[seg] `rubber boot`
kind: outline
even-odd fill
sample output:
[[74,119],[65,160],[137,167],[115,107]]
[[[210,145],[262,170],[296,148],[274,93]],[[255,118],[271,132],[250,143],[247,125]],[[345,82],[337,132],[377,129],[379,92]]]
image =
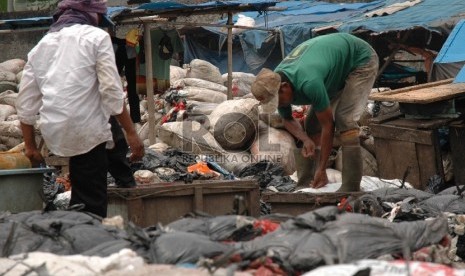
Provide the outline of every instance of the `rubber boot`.
[[361,155],[361,146],[342,146],[342,184],[340,188],[337,192],[353,192],[360,191],[360,186],[362,175],[363,165]]
[[318,160],[319,157],[318,152],[320,151],[316,151],[314,157],[304,157],[302,154],[302,148],[298,148],[294,150],[294,155],[298,180],[297,184],[296,189],[309,188],[312,180],[313,180],[317,162],[314,160]]

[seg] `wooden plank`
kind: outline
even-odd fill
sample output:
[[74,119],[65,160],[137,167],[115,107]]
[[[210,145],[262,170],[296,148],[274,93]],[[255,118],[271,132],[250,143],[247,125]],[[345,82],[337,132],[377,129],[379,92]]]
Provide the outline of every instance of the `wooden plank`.
[[158,223],[165,225],[169,223],[179,219],[189,213],[193,213],[193,204],[194,196],[178,196],[176,197],[169,197],[147,198],[143,199],[145,209],[144,220],[137,224],[144,227],[155,225]]
[[195,187],[194,190],[194,211],[204,211],[203,193],[203,188],[201,187]]
[[452,83],[453,79],[448,79],[446,80],[441,80],[436,82],[432,82],[416,85],[401,88],[393,90],[388,90],[390,91],[372,93],[368,96],[370,100],[381,101],[386,101],[378,99],[381,97],[388,96],[411,91],[416,90],[429,88],[433,87]]
[[49,157],[45,157],[46,164],[53,166],[68,166],[69,162],[69,158],[55,156],[51,156]]
[[265,202],[271,205],[271,212],[274,214],[280,213],[295,216],[308,212],[321,207],[331,205],[336,206],[344,198],[352,197],[356,198],[366,193],[362,192],[335,193],[278,193],[263,193],[261,199]]
[[378,124],[386,122],[391,120],[396,119],[404,115],[399,111],[395,111],[397,112],[382,115],[369,119],[369,122],[374,124]]
[[449,83],[436,86],[429,87],[416,89],[412,89],[407,91],[397,90],[385,92],[375,93],[371,94],[370,97],[371,100],[382,101],[388,101],[395,102],[408,103],[423,104],[430,103],[452,99],[461,95],[465,94],[465,83]]
[[423,120],[417,119],[413,119],[399,118],[399,119],[385,123],[385,125],[389,125],[414,129],[435,129],[440,127],[447,126],[452,121],[457,119],[449,118],[442,118]]
[[47,165],[55,167],[60,170],[60,175],[65,175],[69,173],[69,158],[67,157],[51,156],[49,156],[44,158]]
[[386,179],[403,179],[405,173],[408,169],[408,174],[406,180],[408,182],[415,187],[421,186],[420,170],[417,158],[416,146],[414,142],[391,140],[392,139],[375,138],[375,151],[378,167],[379,177]]
[[249,215],[253,217],[259,217],[260,215],[260,194],[259,189],[252,189],[248,194],[248,203]]
[[388,95],[395,94],[401,92],[406,92],[414,90],[428,88],[437,86],[442,85],[448,84],[453,82],[453,81],[452,77],[451,79],[442,80],[434,82],[424,83],[422,84],[405,87],[393,90],[391,90],[383,92],[374,93],[373,95],[374,96],[374,94],[380,94]]
[[463,169],[465,166],[465,142],[464,144],[465,136],[465,125],[460,124],[458,125],[452,125],[449,130],[450,144],[452,156],[452,160],[454,165],[453,170],[455,182],[459,185],[465,185],[465,170]]
[[409,129],[411,128],[404,128],[383,124],[385,125],[380,125],[373,124],[371,127],[371,131],[376,143],[377,138],[381,138],[391,140],[402,141],[429,145],[433,145],[432,131]]
[[165,183],[153,185],[140,185],[134,188],[108,188],[109,202],[109,208],[111,215],[116,215],[120,214],[137,225],[144,227],[155,225],[158,223],[167,224],[178,219],[187,214],[196,211],[201,211],[215,215],[223,215],[230,214],[233,209],[234,198],[241,195],[245,200],[245,206],[251,215],[255,216],[259,216],[260,212],[259,197],[259,188],[258,183],[254,180],[230,181],[223,180],[219,181],[204,181],[200,183],[186,184],[178,182],[176,183]]
[[430,178],[435,175],[438,175],[444,179],[444,175],[442,162],[441,153],[436,150],[436,148],[439,149],[439,147],[423,145],[417,144],[417,157],[419,165],[420,173],[420,183],[415,188],[422,190],[426,188]]
[[129,221],[131,221],[137,225],[143,224],[145,220],[145,208],[142,199],[132,199],[127,202],[127,208],[128,214],[127,216]]
[[220,181],[206,181],[201,183],[185,184],[181,182],[167,183],[160,183],[148,185],[139,185],[134,188],[129,189],[125,188],[115,188],[117,187],[108,188],[108,193],[117,195],[123,198],[144,197],[162,196],[164,195],[168,196],[175,195],[194,195],[194,188],[199,187],[205,188],[204,193],[213,193],[222,191],[227,192],[237,191],[238,189],[249,190],[257,188],[257,184],[256,181],[250,180],[226,181],[222,180]]
[[322,207],[322,205],[316,204],[314,202],[308,203],[304,203],[284,202],[270,202],[271,208],[271,213],[274,214],[283,214],[287,215],[296,216],[309,212]]
[[336,199],[338,200],[344,197],[354,196],[358,196],[364,194],[364,192],[346,192],[342,193],[338,192],[328,193],[287,193],[283,192],[275,193],[266,193],[266,192],[262,194],[261,199],[266,202],[278,202],[283,203],[287,202],[300,203],[307,203],[316,201],[320,201],[324,202],[331,201]]

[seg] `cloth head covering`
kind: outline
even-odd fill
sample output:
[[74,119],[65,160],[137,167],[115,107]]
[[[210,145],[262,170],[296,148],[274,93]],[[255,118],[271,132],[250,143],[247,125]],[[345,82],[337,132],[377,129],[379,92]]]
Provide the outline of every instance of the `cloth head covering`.
[[85,24],[94,26],[98,26],[98,16],[95,15],[99,14],[102,15],[102,19],[108,20],[106,17],[107,8],[106,4],[106,0],[63,0],[58,3],[57,11],[53,14],[53,18],[55,22],[51,25],[49,32],[55,32],[61,30],[62,28],[76,24]]
[[255,98],[261,103],[262,109],[264,113],[274,113],[278,107],[279,103],[279,98],[278,94],[280,87],[281,83],[281,79],[280,75],[267,68],[263,68],[257,75],[255,80],[252,84],[251,91]]

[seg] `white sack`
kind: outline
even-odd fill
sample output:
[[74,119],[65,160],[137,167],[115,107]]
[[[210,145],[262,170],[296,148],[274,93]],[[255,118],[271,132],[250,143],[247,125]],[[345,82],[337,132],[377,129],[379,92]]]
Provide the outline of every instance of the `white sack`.
[[212,90],[226,94],[227,92],[227,87],[221,84],[216,83],[206,80],[195,78],[184,78],[178,80],[174,82],[174,87],[183,87],[190,86]]
[[259,125],[258,137],[252,145],[251,152],[256,162],[265,160],[282,165],[286,174],[291,175],[296,171],[294,156],[294,150],[296,148],[293,136],[285,130],[280,130],[272,128],[261,122]]
[[189,153],[198,154],[222,154],[224,151],[214,138],[212,134],[199,123],[195,121],[183,121],[181,122],[173,122],[165,123],[158,128],[158,136],[160,140],[170,146]]
[[255,139],[258,122],[258,106],[259,102],[254,99],[241,99],[237,100],[228,100],[218,105],[208,117],[210,122],[210,131],[213,135],[218,143],[226,150],[247,150],[253,139]]
[[186,98],[186,100],[193,100],[202,102],[219,103],[223,102],[227,100],[227,96],[223,93],[217,91],[201,88],[194,87],[190,86],[187,86],[178,92],[178,95]]
[[13,107],[15,107],[16,99],[18,94],[11,90],[8,90],[1,93],[0,94],[0,104],[3,105],[9,105]]
[[103,275],[110,272],[121,272],[130,275],[134,273],[145,265],[143,258],[139,256],[133,251],[129,249],[122,249],[122,250],[107,257],[76,255],[62,256],[44,252],[33,252],[11,256],[8,259],[4,258],[0,259],[0,275],[37,275],[31,271],[42,271],[41,275],[66,275],[81,276]]
[[0,93],[9,90],[13,90],[11,91],[17,92],[18,90],[18,84],[16,82],[4,81],[0,81]]
[[[13,106],[4,104],[0,104],[0,122],[2,122],[6,120],[10,115],[16,114],[16,110]],[[0,133],[2,133],[1,131]]]
[[182,79],[186,77],[187,70],[183,68],[176,66],[170,65],[170,83],[172,87],[173,85],[173,83],[180,79]]
[[0,63],[0,71],[8,71],[12,73],[16,74],[23,70],[24,67],[26,63],[24,60],[20,59],[11,59]]
[[0,71],[0,81],[16,82],[16,74],[13,73],[8,71]]
[[[377,177],[367,176],[362,176],[360,188],[361,192],[367,192],[376,190],[382,188],[396,188],[401,187],[402,180],[398,179],[382,179]],[[311,188],[307,188],[301,189],[295,192],[316,193],[329,193],[337,191],[341,186],[343,182],[337,182],[335,183],[330,183],[323,187],[318,189]],[[413,188],[410,183],[406,182],[404,184],[406,188]]]
[[222,84],[222,79],[221,74],[218,68],[214,65],[207,61],[202,60],[198,59],[194,59],[187,65],[185,65],[187,70],[186,77],[189,78],[196,78],[210,81],[215,83]]

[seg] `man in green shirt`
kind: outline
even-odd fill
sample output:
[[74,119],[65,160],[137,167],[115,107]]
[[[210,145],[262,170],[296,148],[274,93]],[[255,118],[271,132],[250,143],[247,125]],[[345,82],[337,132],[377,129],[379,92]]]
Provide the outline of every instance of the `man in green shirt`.
[[[278,112],[284,120],[284,126],[290,133],[303,143],[302,154],[305,158],[314,157],[316,162],[300,174],[312,174],[313,181],[305,184],[317,188],[325,186],[328,182],[326,171],[327,164],[332,147],[335,130],[339,132],[342,145],[343,156],[342,185],[339,192],[359,191],[362,174],[362,164],[360,143],[358,135],[358,121],[366,105],[367,99],[376,78],[378,67],[378,57],[372,47],[366,42],[352,35],[344,33],[337,33],[320,36],[304,42],[295,48],[277,67],[274,72],[266,68],[261,70],[251,88],[253,94],[262,104],[263,112],[272,113],[278,108]],[[312,105],[305,122],[305,130],[292,116],[291,105]]]

